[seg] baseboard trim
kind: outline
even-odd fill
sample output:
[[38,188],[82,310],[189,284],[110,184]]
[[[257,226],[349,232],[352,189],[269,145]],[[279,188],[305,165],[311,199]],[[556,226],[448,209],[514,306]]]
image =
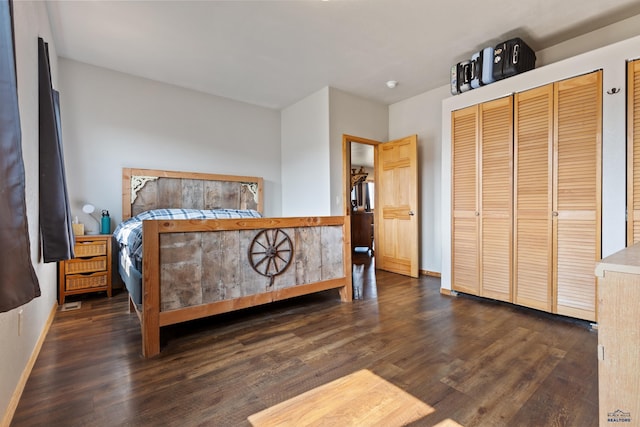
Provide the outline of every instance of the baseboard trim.
[[419,272],[421,275],[435,277],[439,278],[441,277],[441,273],[437,272],[434,272],[426,270],[420,270]]
[[442,295],[451,296],[453,295],[451,289],[448,289],[440,288],[440,292]]
[[31,355],[24,369],[10,401],[1,423],[0,426],[5,427],[9,427],[14,415],[28,379],[31,373],[43,344],[57,311],[58,306],[56,301],[52,308],[46,323],[43,329]]

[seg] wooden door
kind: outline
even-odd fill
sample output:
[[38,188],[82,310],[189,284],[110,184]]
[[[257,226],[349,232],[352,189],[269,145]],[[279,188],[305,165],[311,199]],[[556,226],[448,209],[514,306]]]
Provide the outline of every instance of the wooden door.
[[452,289],[458,291],[475,295],[479,295],[480,291],[479,255],[479,210],[477,194],[478,190],[478,106],[472,106],[464,109],[452,112],[452,247]]
[[628,99],[627,114],[627,200],[628,217],[627,224],[627,246],[630,246],[640,241],[640,60],[636,60],[628,63],[628,74],[627,95]]
[[376,258],[378,268],[396,273],[418,278],[418,220],[419,216],[418,207],[417,150],[417,136],[413,135],[402,139],[378,145],[378,162],[376,178],[377,195],[376,206],[376,225],[377,229]]
[[512,200],[513,162],[513,98],[510,96],[481,104],[479,108],[479,150],[480,165],[478,174],[480,182],[479,188],[480,234],[480,295],[494,299],[512,302],[512,220],[513,204]]
[[552,193],[553,137],[553,83],[545,86],[516,94],[514,102],[515,129],[514,148],[514,300],[516,304],[551,312],[553,305],[552,276],[553,278],[552,255]]
[[554,188],[553,207],[554,261],[555,303],[554,312],[560,314],[592,321],[596,321],[596,283],[594,274],[595,264],[601,257],[601,146],[602,124],[602,71],[554,83],[554,160]]

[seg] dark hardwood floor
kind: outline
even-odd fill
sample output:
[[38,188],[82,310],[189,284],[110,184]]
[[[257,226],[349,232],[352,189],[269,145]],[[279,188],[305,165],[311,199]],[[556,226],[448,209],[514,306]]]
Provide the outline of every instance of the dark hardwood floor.
[[248,426],[247,416],[365,367],[436,409],[432,414],[411,425],[430,426],[449,418],[464,426],[598,426],[597,362],[596,357],[597,335],[586,323],[470,296],[449,297],[439,294],[439,279],[424,277],[413,279],[380,271],[374,276],[371,259],[365,254],[354,254],[354,275],[358,299],[351,303],[341,303],[335,290],[163,329],[162,355],[148,361],[140,357],[140,329],[136,314],[129,314],[126,296],[122,291],[110,299],[101,294],[79,297],[83,306],[76,311],[58,312],[25,389],[11,426]]

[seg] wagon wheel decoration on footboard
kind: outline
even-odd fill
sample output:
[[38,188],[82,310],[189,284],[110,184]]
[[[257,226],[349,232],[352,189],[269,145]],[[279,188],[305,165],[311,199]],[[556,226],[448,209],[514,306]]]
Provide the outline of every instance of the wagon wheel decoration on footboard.
[[270,279],[269,287],[273,286],[275,276],[284,272],[291,262],[293,251],[293,246],[290,238],[285,232],[280,229],[271,229],[267,230],[263,230],[257,233],[249,247],[248,253],[250,265],[257,273]]

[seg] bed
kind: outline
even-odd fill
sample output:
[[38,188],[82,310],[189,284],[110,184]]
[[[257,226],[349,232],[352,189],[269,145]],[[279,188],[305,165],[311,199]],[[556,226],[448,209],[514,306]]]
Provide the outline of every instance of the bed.
[[[123,172],[123,221],[114,232],[118,254],[118,270],[129,294],[130,309],[138,314],[141,322],[143,357],[151,357],[160,354],[160,329],[165,326],[330,289],[337,289],[342,301],[352,301],[350,237],[350,218],[341,216],[270,218],[263,217],[263,179],[258,177],[237,176],[126,168]],[[132,222],[141,223],[141,237],[132,237],[130,230],[122,230]],[[138,248],[133,248],[132,241],[138,241]]]

